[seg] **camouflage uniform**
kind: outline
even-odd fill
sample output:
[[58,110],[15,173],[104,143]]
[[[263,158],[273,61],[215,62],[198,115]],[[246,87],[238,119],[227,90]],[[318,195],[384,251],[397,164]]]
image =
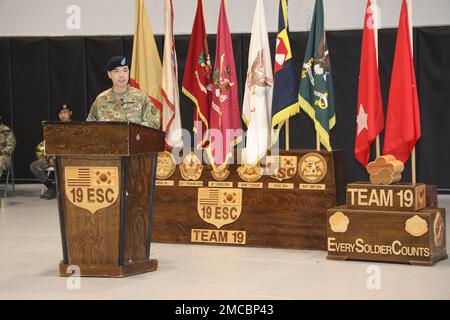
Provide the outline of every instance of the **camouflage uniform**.
[[4,124],[0,123],[0,177],[2,176],[4,171],[7,171],[11,164],[11,157],[14,151],[16,144],[16,140],[14,135],[11,129]]
[[111,88],[101,93],[96,99],[92,105],[87,121],[127,121],[143,125],[152,128],[159,129],[160,125],[160,112],[154,105],[145,93],[128,85],[127,91],[122,95],[114,93]]
[[36,154],[37,160],[31,163],[30,165],[30,169],[31,171],[38,180],[49,188],[53,187],[53,183],[52,181],[48,179],[48,176],[46,170],[47,168],[51,167],[49,160],[50,158],[45,156],[45,141],[41,141],[36,148]]

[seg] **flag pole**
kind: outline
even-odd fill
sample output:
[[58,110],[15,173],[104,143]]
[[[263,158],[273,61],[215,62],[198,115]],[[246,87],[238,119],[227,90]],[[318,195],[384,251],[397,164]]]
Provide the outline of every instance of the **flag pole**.
[[[376,58],[377,68],[378,70],[379,63],[378,50],[379,48],[378,39],[379,21],[380,23],[377,1],[375,0],[371,0],[372,7],[372,11],[373,10],[375,10],[375,14],[372,14],[373,20],[374,33],[375,41]],[[377,159],[381,154],[380,141],[380,135],[378,134],[376,138],[376,155]],[[373,11],[371,12],[374,13]]]
[[289,122],[289,117],[286,121],[285,136],[285,144],[286,148],[285,146],[286,151],[289,151],[290,149],[290,144],[289,137],[290,133]]
[[[414,54],[413,45],[414,45],[413,38],[413,33],[412,4],[412,0],[406,0],[406,2],[408,10],[408,15],[410,38],[412,53],[413,54]],[[414,147],[411,154],[411,160],[412,180],[412,184],[416,184],[417,181],[416,176],[416,147]]]
[[[289,117],[286,121],[285,136],[285,141],[286,148],[285,148],[288,152],[290,149],[290,128]],[[288,30],[288,20],[287,16],[288,4],[286,0],[286,18],[285,16],[286,21],[285,25],[287,32]]]

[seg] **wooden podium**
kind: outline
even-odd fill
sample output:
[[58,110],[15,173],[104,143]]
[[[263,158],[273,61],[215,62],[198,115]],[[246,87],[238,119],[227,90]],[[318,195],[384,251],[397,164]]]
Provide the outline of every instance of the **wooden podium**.
[[116,122],[43,122],[46,155],[56,155],[55,173],[57,185],[59,213],[63,253],[63,259],[60,264],[59,272],[60,276],[70,276],[74,273],[79,276],[122,277],[157,270],[157,260],[150,258],[150,252],[155,174],[156,168],[156,152],[164,150],[164,132],[130,123]]

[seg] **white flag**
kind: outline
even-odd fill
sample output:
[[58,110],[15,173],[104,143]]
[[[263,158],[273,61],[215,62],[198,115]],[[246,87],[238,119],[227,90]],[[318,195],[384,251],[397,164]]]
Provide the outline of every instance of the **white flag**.
[[162,90],[161,90],[163,98],[162,123],[162,130],[166,132],[166,148],[171,149],[174,147],[182,147],[183,143],[182,138],[180,108],[179,96],[177,60],[173,32],[173,9],[172,0],[165,0],[165,40],[163,57],[162,76]]
[[271,115],[273,88],[273,75],[271,61],[271,56],[268,36],[265,19],[264,5],[262,0],[257,0],[249,51],[248,67],[243,106],[243,119],[247,127],[247,133],[246,146],[244,154],[244,159],[247,164],[256,164],[259,160],[265,156],[266,152],[270,145],[271,129]]

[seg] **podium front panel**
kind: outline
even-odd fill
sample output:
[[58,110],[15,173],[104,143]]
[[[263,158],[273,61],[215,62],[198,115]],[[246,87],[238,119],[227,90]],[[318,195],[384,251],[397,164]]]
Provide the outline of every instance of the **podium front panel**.
[[59,157],[58,166],[62,194],[61,199],[64,216],[66,246],[68,262],[73,265],[89,265],[112,264],[117,265],[119,261],[121,198],[122,183],[121,179],[122,165],[120,156],[116,158],[96,156],[73,156],[69,157]]

